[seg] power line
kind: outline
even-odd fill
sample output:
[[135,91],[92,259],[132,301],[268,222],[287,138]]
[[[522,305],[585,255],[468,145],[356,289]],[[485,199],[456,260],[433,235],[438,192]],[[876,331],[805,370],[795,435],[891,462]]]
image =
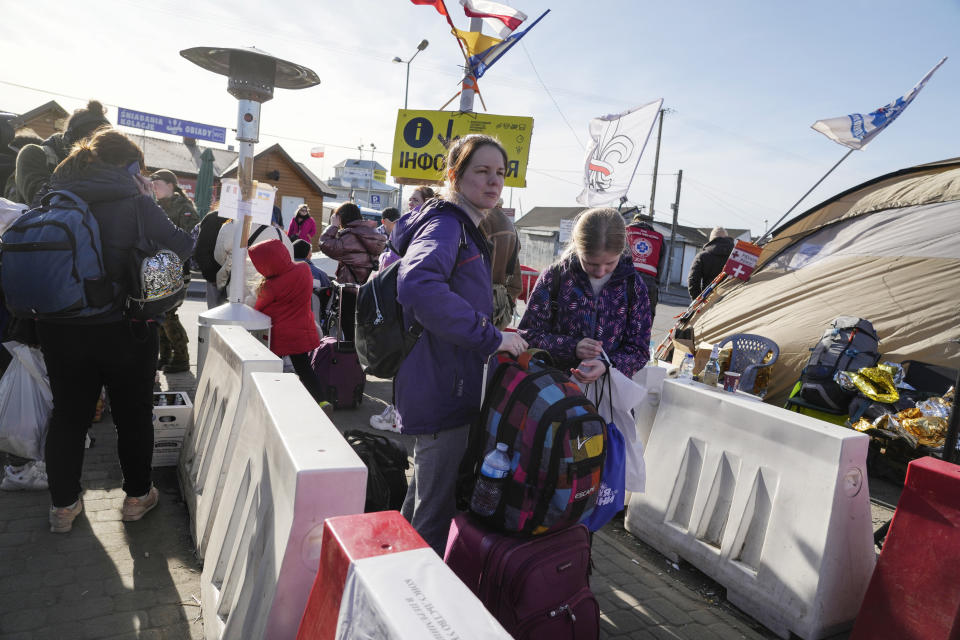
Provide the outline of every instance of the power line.
[[584,149],[585,147],[571,124],[568,120],[554,97],[540,75],[525,45],[525,43],[521,42],[521,46],[530,64],[533,71],[544,90],[550,98],[559,114],[570,130],[581,149]]

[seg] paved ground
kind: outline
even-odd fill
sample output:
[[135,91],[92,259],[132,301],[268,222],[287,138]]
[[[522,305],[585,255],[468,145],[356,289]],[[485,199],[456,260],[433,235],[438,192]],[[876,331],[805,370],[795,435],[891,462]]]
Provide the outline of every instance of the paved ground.
[[[115,452],[115,439],[109,414],[94,428],[95,446],[87,452],[83,477],[86,510],[68,535],[54,535],[47,530],[47,492],[0,493],[0,638],[11,640],[44,639],[158,639],[203,638],[199,601],[201,568],[194,555],[188,531],[188,518],[172,468],[158,470],[154,479],[161,492],[161,505],[139,523],[120,523],[118,510],[123,498]],[[698,639],[773,638],[771,633],[725,601],[723,589],[687,565],[676,566],[623,530],[622,520],[615,520],[595,536],[592,586],[602,608],[601,638],[669,638]],[[369,416],[382,409],[390,394],[389,382],[371,379],[361,408],[334,414],[339,429],[367,428]],[[191,336],[192,360],[195,364],[196,315],[205,308],[200,302],[187,301],[180,315]],[[160,378],[162,389],[196,390],[195,371]],[[654,335],[661,335],[680,308],[660,305]],[[889,509],[875,512],[877,526],[889,517]],[[896,501],[896,487],[888,488],[887,500]],[[391,436],[406,444],[405,436]]]

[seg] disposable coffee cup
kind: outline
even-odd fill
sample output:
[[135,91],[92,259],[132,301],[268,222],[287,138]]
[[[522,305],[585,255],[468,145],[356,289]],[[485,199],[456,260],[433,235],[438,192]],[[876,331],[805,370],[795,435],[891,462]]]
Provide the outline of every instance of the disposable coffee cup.
[[727,371],[724,375],[723,384],[724,390],[728,392],[735,392],[738,388],[740,380],[740,373]]

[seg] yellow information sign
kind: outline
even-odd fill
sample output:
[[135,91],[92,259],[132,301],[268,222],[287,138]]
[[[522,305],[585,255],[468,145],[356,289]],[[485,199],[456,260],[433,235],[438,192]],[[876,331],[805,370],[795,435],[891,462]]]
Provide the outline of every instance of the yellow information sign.
[[446,141],[471,134],[486,134],[498,139],[507,151],[508,158],[505,185],[513,187],[526,187],[525,178],[534,119],[527,117],[441,111],[399,110],[398,114],[390,172],[396,182],[408,184],[442,182],[445,178]]
[[374,180],[381,182],[385,182],[386,180],[387,172],[384,170],[378,170],[374,169],[373,174]]

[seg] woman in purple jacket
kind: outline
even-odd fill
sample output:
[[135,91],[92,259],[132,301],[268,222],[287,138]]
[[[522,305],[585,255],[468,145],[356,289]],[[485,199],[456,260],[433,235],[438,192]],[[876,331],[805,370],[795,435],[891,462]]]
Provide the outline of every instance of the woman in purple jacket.
[[606,369],[602,355],[606,354],[614,367],[629,378],[644,367],[649,357],[651,314],[646,287],[633,268],[630,255],[624,253],[626,242],[625,224],[620,214],[614,209],[602,208],[583,211],[574,227],[571,242],[559,262],[542,272],[528,300],[528,306],[517,330],[531,345],[549,351],[558,367],[571,368],[573,376],[581,382],[591,382],[602,376]]
[[427,543],[442,556],[455,505],[455,485],[458,466],[467,446],[469,425],[479,412],[483,364],[492,353],[503,350],[518,356],[527,345],[516,333],[502,333],[492,324],[493,306],[490,259],[487,244],[477,226],[485,214],[497,204],[503,187],[507,155],[501,145],[490,136],[472,135],[457,140],[448,152],[447,165],[449,197],[427,201],[421,209],[399,219],[393,233],[393,243],[404,257],[398,272],[398,300],[402,304],[405,322],[418,321],[424,331],[395,376],[395,397],[398,425],[402,433],[415,435],[413,476],[401,511]]

